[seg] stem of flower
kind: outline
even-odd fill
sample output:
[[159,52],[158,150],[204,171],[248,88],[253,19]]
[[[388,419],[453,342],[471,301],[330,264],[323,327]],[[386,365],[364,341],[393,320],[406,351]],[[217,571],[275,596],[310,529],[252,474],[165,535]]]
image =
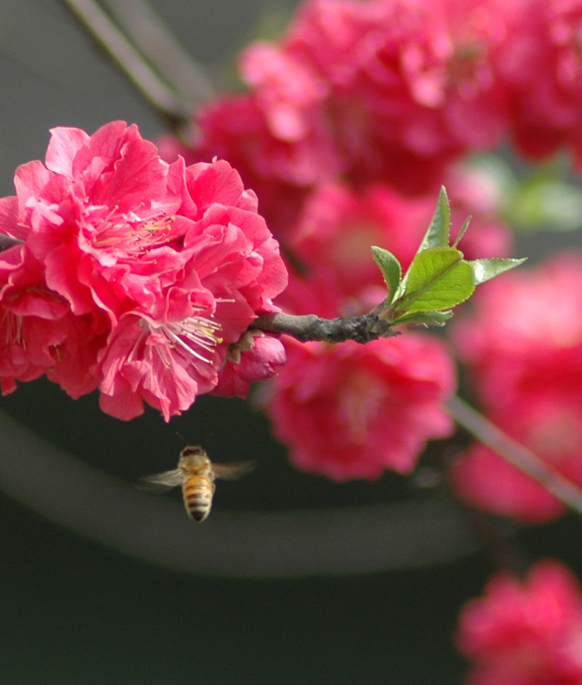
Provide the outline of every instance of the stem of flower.
[[73,15],[85,31],[97,45],[117,66],[144,98],[172,129],[180,128],[189,118],[189,108],[155,72],[147,63],[144,58],[131,44],[111,19],[94,0],[60,0]]
[[541,484],[558,499],[571,508],[582,514],[582,490],[552,468],[545,462],[528,449],[508,436],[477,411],[457,396],[447,402],[447,409],[456,422],[462,426],[478,440],[496,452],[514,466]]
[[400,334],[392,329],[393,324],[380,318],[374,314],[368,314],[356,317],[346,318],[324,319],[314,315],[295,316],[283,313],[266,313],[260,315],[253,323],[252,327],[260,330],[289,335],[302,342],[315,341],[321,341],[336,343],[353,340],[359,343],[367,343],[382,337],[390,337]]

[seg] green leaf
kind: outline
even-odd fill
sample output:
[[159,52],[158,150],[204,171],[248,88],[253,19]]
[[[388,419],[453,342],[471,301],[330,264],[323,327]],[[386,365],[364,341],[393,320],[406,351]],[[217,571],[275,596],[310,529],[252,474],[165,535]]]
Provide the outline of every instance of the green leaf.
[[457,248],[458,245],[461,240],[464,236],[468,228],[469,228],[470,222],[472,218],[473,217],[469,216],[464,223],[461,228],[453,244],[452,245],[453,248]]
[[390,252],[382,248],[376,246],[372,246],[372,253],[375,261],[381,271],[389,291],[389,297],[386,299],[388,304],[392,302],[400,284],[402,276],[402,270],[401,265],[397,258]]
[[401,286],[405,292],[396,308],[396,313],[403,313],[436,311],[449,309],[466,300],[471,296],[475,289],[473,269],[469,263],[463,260],[463,255],[460,251],[453,248],[426,249],[417,254],[410,267]]
[[449,246],[450,216],[449,202],[447,196],[446,189],[442,186],[439,196],[434,214],[430,224],[418,251],[419,252],[432,248],[441,248]]
[[468,261],[473,271],[473,276],[475,285],[479,285],[501,274],[518,266],[527,260],[526,258],[520,259],[498,258],[492,258],[488,259],[479,259]]
[[395,319],[394,324],[401,324],[406,323],[421,324],[427,326],[433,325],[440,326],[444,326],[447,321],[453,316],[453,312],[449,310],[442,311],[418,312],[407,313]]

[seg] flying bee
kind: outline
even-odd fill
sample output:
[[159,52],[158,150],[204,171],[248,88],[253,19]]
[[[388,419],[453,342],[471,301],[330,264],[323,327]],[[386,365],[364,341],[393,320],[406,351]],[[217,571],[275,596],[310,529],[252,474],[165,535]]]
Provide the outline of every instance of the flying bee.
[[141,479],[148,489],[166,491],[181,484],[185,508],[188,514],[195,522],[202,522],[207,518],[211,510],[216,478],[235,480],[255,467],[255,462],[212,463],[205,450],[198,446],[187,446],[181,451],[178,465],[176,469],[149,476]]

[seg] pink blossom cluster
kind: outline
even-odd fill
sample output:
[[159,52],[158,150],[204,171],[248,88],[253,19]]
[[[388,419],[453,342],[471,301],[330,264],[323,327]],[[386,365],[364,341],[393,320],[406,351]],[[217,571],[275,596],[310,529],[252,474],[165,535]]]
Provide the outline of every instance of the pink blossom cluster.
[[16,196],[0,199],[0,233],[15,240],[15,245],[0,254],[0,378],[4,394],[15,389],[17,381],[28,381],[45,374],[75,398],[99,387],[102,410],[124,420],[143,413],[143,401],[160,410],[166,420],[189,408],[198,394],[222,390],[227,394],[246,394],[251,381],[271,375],[285,357],[280,341],[246,334],[258,312],[278,311],[271,300],[285,288],[287,277],[278,246],[256,209],[256,195],[244,189],[240,176],[226,161],[185,165],[181,158],[171,165],[161,160],[154,145],[142,139],[136,127],[113,121],[91,136],[75,128],[54,128],[44,164],[37,160],[18,167],[15,177]]
[[511,133],[520,152],[533,159],[543,159],[561,148],[572,151],[578,169],[582,168],[582,134],[579,123],[582,116],[582,61],[580,57],[580,38],[582,31],[582,2],[578,0],[530,0],[526,2],[516,2],[507,25],[508,37],[498,54],[499,73],[507,93],[507,108]]
[[578,581],[569,570],[557,562],[548,560],[536,564],[523,582],[508,574],[503,573],[491,578],[482,597],[471,601],[462,609],[456,639],[459,649],[474,664],[465,681],[466,685],[578,685],[582,680],[582,594]]
[[582,21],[582,0],[438,0],[311,0],[304,3],[279,42],[255,42],[239,58],[239,72],[248,91],[212,100],[195,114],[197,131],[189,150],[168,138],[162,148],[170,158],[177,150],[195,160],[227,159],[239,170],[246,184],[257,192],[262,213],[277,235],[293,222],[311,190],[329,182],[345,181],[357,188],[380,181],[409,196],[433,191],[442,183],[449,165],[467,154],[495,149],[500,143],[512,139],[522,153],[537,160],[561,149],[571,150],[578,161],[581,157],[582,67],[578,45]]
[[428,440],[446,437],[453,432],[453,423],[442,407],[443,401],[455,391],[455,376],[453,364],[444,346],[427,336],[408,334],[401,337],[377,340],[366,345],[360,345],[351,341],[338,345],[316,342],[302,344],[285,339],[288,361],[270,383],[270,396],[265,408],[272,421],[275,435],[289,447],[291,460],[296,467],[340,481],[356,478],[377,479],[388,469],[404,474],[412,472]]
[[[509,435],[528,447],[551,467],[582,487],[582,460],[580,456],[582,439],[582,255],[572,252],[557,255],[536,268],[522,268],[484,286],[474,298],[474,312],[458,319],[453,327],[453,338],[459,358],[468,366],[472,383],[481,405],[490,419]],[[528,477],[483,445],[476,445],[453,467],[453,483],[458,493],[470,502],[494,512],[532,523],[550,520],[564,512],[564,506],[540,484]]]
[[[305,4],[279,44],[262,42],[249,46],[240,59],[240,75],[249,88],[248,94],[234,98],[237,106],[243,102],[254,111],[254,129],[240,148],[231,125],[218,115],[222,107],[212,106],[200,115],[200,138],[195,145],[199,153],[232,146],[245,158],[241,168],[305,189],[341,176],[356,184],[382,180],[409,194],[439,187],[446,164],[469,150],[489,149],[499,143],[505,119],[503,90],[497,78],[492,55],[505,37],[508,4],[493,0],[483,3],[470,3],[451,0],[435,3],[424,0],[372,0],[368,2],[319,0]],[[260,150],[250,148],[261,121]]]

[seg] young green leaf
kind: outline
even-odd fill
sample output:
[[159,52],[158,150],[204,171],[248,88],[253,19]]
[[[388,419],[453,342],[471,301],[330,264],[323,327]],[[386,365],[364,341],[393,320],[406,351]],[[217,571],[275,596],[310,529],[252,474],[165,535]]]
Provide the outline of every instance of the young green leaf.
[[387,299],[387,305],[392,302],[400,284],[402,276],[402,268],[399,261],[393,254],[386,250],[376,246],[371,247],[374,260],[380,269],[389,291],[389,296]]
[[472,217],[468,217],[462,226],[453,244],[452,243],[452,247],[457,248],[458,245],[464,236],[469,227],[470,223]]
[[480,259],[472,260],[468,262],[472,266],[475,285],[479,285],[501,274],[518,266],[524,262],[526,258],[520,259],[498,258],[491,258],[487,259]]
[[453,248],[426,249],[417,254],[406,275],[401,287],[405,292],[396,308],[396,313],[439,311],[452,308],[469,298],[475,290],[473,270],[469,263],[463,260],[463,253]]
[[449,243],[450,219],[450,213],[448,197],[445,188],[442,187],[439,195],[435,212],[417,254],[429,248],[439,248],[448,247]]
[[421,324],[427,326],[433,325],[440,326],[444,326],[447,321],[453,316],[453,312],[449,310],[445,310],[443,311],[415,312],[411,313],[407,313],[395,319],[394,323],[399,325],[404,323]]

